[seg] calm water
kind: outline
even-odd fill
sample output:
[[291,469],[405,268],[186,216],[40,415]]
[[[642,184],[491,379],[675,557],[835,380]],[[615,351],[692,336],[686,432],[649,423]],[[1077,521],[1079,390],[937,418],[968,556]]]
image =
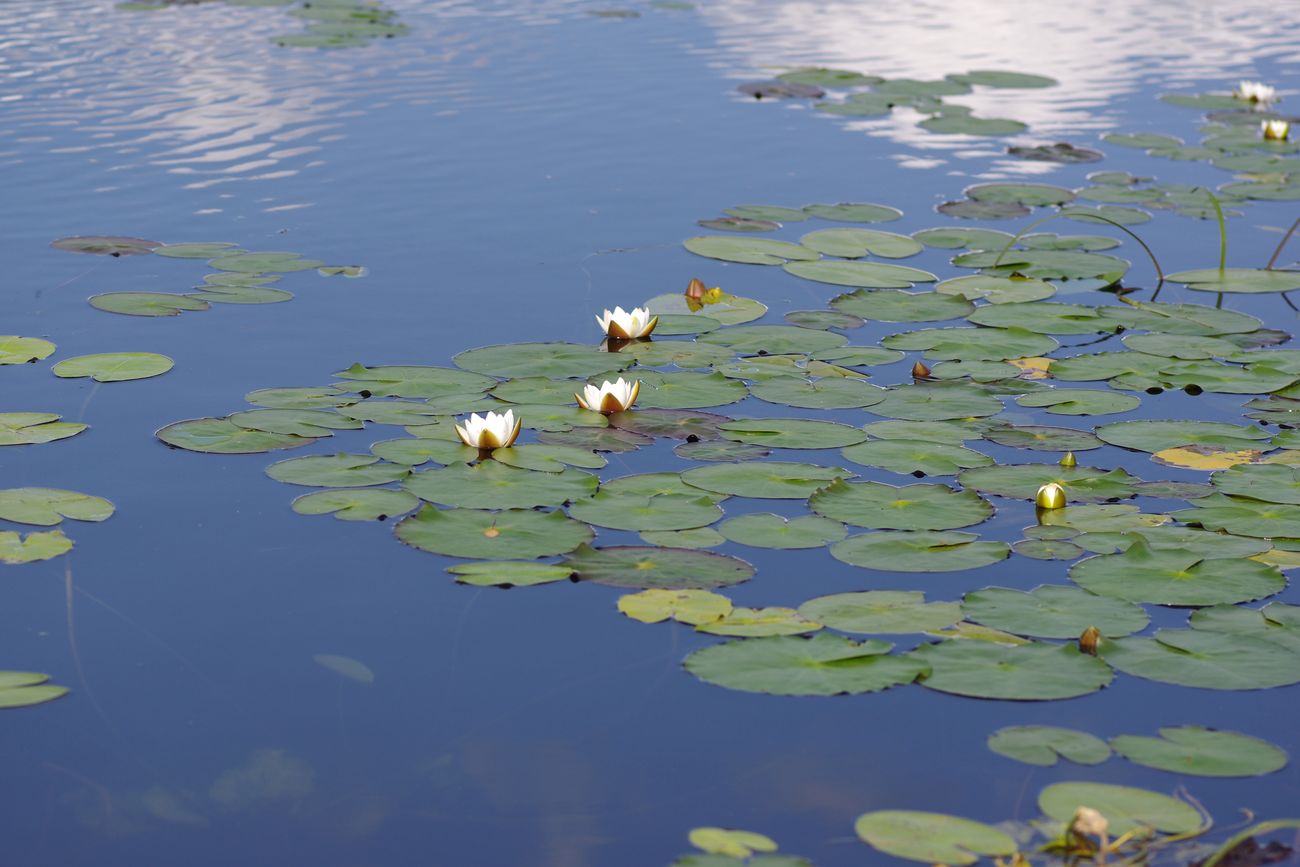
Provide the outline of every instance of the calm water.
[[[584,2],[392,2],[413,34],[342,52],[276,49],[266,37],[300,27],[277,10],[214,5],[130,15],[101,2],[11,0],[0,7],[0,159],[5,179],[3,332],[50,337],[64,356],[143,349],[176,358],[172,374],[115,387],[52,379],[46,364],[4,369],[1,411],[46,410],[92,424],[90,433],[54,445],[0,450],[5,486],[36,485],[99,493],[118,504],[112,521],[68,527],[78,546],[69,557],[5,570],[0,588],[1,667],[45,670],[74,694],[54,704],[0,715],[5,865],[509,865],[658,867],[687,849],[687,829],[713,824],[759,829],[824,867],[882,860],[852,837],[852,819],[873,808],[953,811],[986,821],[1034,818],[1036,790],[1057,779],[1091,779],[1173,791],[1179,779],[1123,762],[1035,770],[988,753],[984,738],[1001,725],[1054,722],[1109,736],[1186,723],[1239,729],[1297,752],[1297,687],[1236,694],[1202,692],[1121,676],[1105,692],[1065,703],[978,702],[911,688],[857,697],[793,700],[719,690],[680,671],[683,655],[715,640],[619,617],[613,588],[567,585],[506,592],[455,585],[443,571],[450,561],[395,544],[386,528],[293,515],[290,490],[262,473],[274,457],[200,455],[163,448],[151,432],[175,420],[237,411],[254,387],[321,384],[348,364],[443,364],[469,346],[526,340],[592,340],[591,312],[682,288],[691,276],[765,301],[773,312],[822,307],[835,292],[772,270],[697,259],[679,246],[701,219],[740,202],[878,201],[906,211],[893,232],[946,224],[931,208],[979,179],[1034,176],[1069,187],[1098,167],[1210,185],[1229,178],[1207,164],[1167,162],[1114,146],[1103,164],[1073,167],[1007,160],[1003,141],[928,135],[908,115],[854,122],[740,97],[734,85],[805,62],[925,78],[982,66],[1053,74],[1061,87],[955,98],[982,113],[1030,122],[1024,141],[1091,144],[1108,129],[1195,136],[1199,113],[1156,102],[1160,91],[1224,89],[1244,77],[1271,81],[1298,100],[1300,5],[933,2],[888,9],[857,3],[707,2],[688,12],[638,5],[639,19],[596,18]],[[366,280],[287,275],[294,302],[158,320],[108,315],[84,303],[99,291],[183,291],[206,272],[200,261],[79,256],[48,248],[54,237],[120,233],[172,242],[220,240],[368,266]],[[758,564],[758,578],[729,592],[739,605],[793,605],[822,592],[915,586],[942,600],[990,583],[1026,588],[1062,579],[1068,564],[1017,559],[987,570],[922,576],[858,571],[821,552],[769,552],[728,544],[720,549]],[[1243,808],[1267,817],[1296,813],[1300,772],[1295,764],[1262,780],[1182,780],[1226,828]],[[1212,265],[1218,242],[1214,224],[1162,214],[1140,231],[1174,269]],[[1257,203],[1232,223],[1232,264],[1263,265],[1295,205]],[[1174,396],[1143,406],[1150,417],[1236,417],[1239,398]],[[663,447],[611,458],[605,477],[677,466]],[[325,440],[301,453],[357,452],[400,431],[384,427]],[[1009,540],[1034,519],[1028,506],[1003,501],[985,533]],[[1152,478],[1204,478],[1107,447],[1103,459]],[[358,658],[377,674],[367,687],[314,664],[320,652]],[[1268,297],[1230,304],[1290,330],[1296,314]],[[1131,283],[1151,285],[1150,267],[1127,244]],[[730,501],[727,512],[783,510],[781,501]],[[952,277],[941,250],[907,262]],[[858,344],[901,329],[879,323],[852,333]],[[879,385],[904,379],[905,364],[877,375]],[[1169,286],[1160,300],[1207,300]],[[635,534],[601,531],[601,542],[635,541]],[[1161,611],[1156,625],[1182,623],[1183,612]]]

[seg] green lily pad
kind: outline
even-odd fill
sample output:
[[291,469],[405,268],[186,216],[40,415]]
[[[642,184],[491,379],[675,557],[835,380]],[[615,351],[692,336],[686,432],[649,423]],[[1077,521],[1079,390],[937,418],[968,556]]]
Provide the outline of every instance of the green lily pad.
[[733,610],[732,602],[725,596],[705,590],[691,589],[672,590],[653,588],[621,596],[617,604],[618,610],[631,619],[645,623],[656,623],[672,620],[690,625],[698,625],[720,620]]
[[875,230],[853,228],[816,230],[801,237],[800,244],[825,255],[851,259],[863,258],[869,254],[891,259],[906,258],[921,252],[923,245],[909,236]]
[[14,335],[0,335],[0,364],[21,364],[41,360],[52,354],[56,348],[55,344],[39,338],[31,338]]
[[964,219],[987,220],[1010,219],[1031,214],[1031,209],[1027,206],[1012,202],[1004,202],[963,200],[945,202],[936,206],[935,210],[948,216]]
[[887,418],[924,422],[983,417],[994,415],[1002,410],[1002,403],[992,394],[965,384],[956,388],[945,386],[941,384],[905,384],[889,388],[885,399],[871,408],[873,414]]
[[914,811],[887,810],[868,813],[858,817],[854,828],[860,838],[878,850],[899,857],[931,864],[966,865],[975,863],[982,856],[1006,856],[1018,851],[1016,842],[1003,831],[982,823],[949,815]]
[[783,267],[786,272],[808,280],[835,285],[882,289],[907,289],[918,283],[936,282],[938,277],[930,272],[904,266],[884,263],[825,259],[818,261],[803,260],[787,262]]
[[862,634],[898,634],[928,632],[953,625],[962,619],[961,607],[957,603],[943,602],[927,603],[923,591],[866,591],[826,595],[809,600],[800,606],[799,611],[805,617],[841,631]]
[[65,518],[83,521],[102,522],[114,513],[114,506],[108,499],[67,490],[37,487],[21,487],[0,490],[0,519],[37,526],[55,526]]
[[339,392],[332,387],[304,388],[291,387],[289,388],[265,388],[252,391],[245,395],[243,399],[256,406],[281,409],[333,409],[355,403],[357,398]]
[[208,261],[209,266],[217,270],[259,274],[268,272],[279,273],[288,273],[319,268],[326,263],[302,258],[300,253],[278,252],[246,252],[221,255]]
[[715,330],[723,325],[720,321],[705,315],[695,314],[656,314],[658,320],[655,330],[655,334],[661,336],[675,336],[697,334]]
[[1124,344],[1135,351],[1163,357],[1190,360],[1196,360],[1230,356],[1241,350],[1237,345],[1221,338],[1171,334],[1144,334],[1126,335],[1123,339]]
[[1087,306],[1054,302],[1014,302],[995,306],[981,307],[968,316],[968,321],[980,325],[1002,328],[1017,327],[1042,334],[1063,335],[1072,335],[1116,332],[1122,328],[1122,324],[1105,318],[1102,310]]
[[1045,281],[1020,277],[997,277],[989,275],[979,274],[945,280],[938,284],[935,291],[942,294],[955,295],[971,300],[986,300],[992,304],[1027,303],[1050,297],[1056,293],[1056,287]]
[[1292,466],[1260,464],[1240,464],[1212,474],[1210,483],[1219,491],[1225,494],[1259,500],[1272,503],[1300,505],[1300,469]]
[[835,329],[845,330],[861,327],[865,322],[858,317],[835,310],[802,310],[789,312],[784,315],[785,322],[800,327],[828,330]]
[[1131,395],[1118,394],[1111,391],[1060,388],[1041,391],[1033,394],[1023,395],[1015,399],[1017,404],[1027,407],[1045,408],[1048,413],[1063,415],[1097,415],[1122,413],[1137,408],[1140,404],[1140,399]]
[[730,262],[764,265],[779,265],[792,260],[811,261],[820,258],[817,252],[798,244],[770,239],[741,236],[698,236],[687,239],[684,244],[687,250],[703,257]]
[[1219,422],[1192,420],[1167,421],[1137,420],[1111,423],[1097,428],[1094,434],[1105,443],[1137,451],[1155,453],[1174,447],[1192,445],[1219,446],[1234,450],[1266,448],[1257,441],[1269,439],[1269,432],[1257,427]]
[[334,412],[319,410],[289,409],[259,409],[235,413],[228,417],[229,421],[243,428],[271,433],[289,434],[304,437],[321,437],[332,436],[332,430],[359,430],[365,426],[360,421],[342,416]]
[[651,545],[674,548],[686,548],[693,549],[717,547],[727,541],[722,534],[710,527],[701,527],[682,530],[658,531],[646,531],[639,534],[640,538],[647,544]]
[[705,368],[730,361],[735,354],[728,349],[720,346],[699,343],[692,341],[661,340],[657,341],[634,341],[618,349],[617,356],[619,362],[630,365],[635,364],[644,367],[660,367],[672,365],[682,368]]
[[784,223],[789,222],[798,222],[808,219],[808,215],[802,209],[768,205],[741,205],[729,208],[724,211],[727,215],[749,219],[755,219],[770,220]]
[[1007,149],[1008,154],[1027,160],[1068,164],[1088,163],[1101,161],[1105,156],[1101,151],[1075,146],[1067,142],[1058,142],[1050,145],[1024,146],[1012,146]]
[[210,259],[216,256],[225,254],[238,245],[232,243],[214,242],[203,242],[199,243],[189,243],[165,244],[154,247],[153,252],[158,255],[171,258],[204,259]]
[[894,221],[902,217],[902,211],[892,207],[869,203],[839,203],[837,204],[812,204],[804,207],[803,211],[812,216],[832,221],[862,223],[877,223]]
[[1073,639],[1079,637],[1087,628],[1095,626],[1107,637],[1121,637],[1144,629],[1150,619],[1141,607],[1119,599],[1095,595],[1074,587],[1055,585],[1041,585],[1027,592],[1000,587],[989,587],[966,594],[962,606],[967,618],[983,625],[1015,634],[1041,638]]
[[732,421],[728,417],[696,410],[677,410],[645,409],[614,413],[609,416],[609,423],[616,428],[650,437],[663,436],[680,439],[712,440],[720,437],[720,425]]
[[744,384],[716,373],[677,372],[637,371],[642,388],[636,405],[648,408],[673,409],[688,409],[712,407],[733,403],[745,398],[748,393]]
[[1078,764],[1091,765],[1101,764],[1111,756],[1111,750],[1105,741],[1085,732],[1053,726],[1028,725],[1002,728],[990,735],[987,741],[988,748],[996,753],[1025,763],[1042,767],[1056,766],[1059,757]]
[[73,546],[73,542],[59,530],[28,533],[25,537],[16,532],[0,531],[0,563],[11,564],[20,564],[48,560],[68,552]]
[[199,292],[188,293],[187,297],[205,302],[239,304],[264,304],[281,303],[291,300],[295,296],[291,292],[267,287],[214,284],[204,284]]
[[1235,535],[1267,539],[1300,537],[1300,506],[1285,504],[1276,504],[1220,494],[1214,494],[1193,501],[1193,508],[1173,513],[1178,520],[1210,530],[1221,530]]
[[474,586],[523,587],[568,580],[572,574],[570,569],[557,565],[519,561],[497,561],[458,564],[446,570],[456,576],[456,582]]
[[725,216],[725,217],[697,220],[697,224],[703,228],[721,231],[754,232],[763,232],[774,231],[782,227],[780,222],[740,217]]
[[706,497],[715,502],[721,502],[729,498],[727,494],[708,491],[689,485],[683,481],[681,475],[675,472],[655,472],[629,475],[608,480],[601,483],[600,490],[607,493],[647,497],[670,494],[695,498]]
[[1209,689],[1232,690],[1264,689],[1300,682],[1300,655],[1284,646],[1252,635],[1217,632],[1199,629],[1159,629],[1152,638],[1130,637],[1103,641],[1098,650],[1111,666],[1127,674],[1161,682]]
[[956,249],[961,248],[991,250],[1000,250],[1013,240],[1014,235],[996,230],[946,226],[916,231],[912,237],[929,247],[944,249]]
[[531,510],[484,511],[469,509],[441,509],[426,505],[423,509],[398,523],[395,530],[398,539],[407,545],[436,554],[473,559],[530,559],[567,553],[591,540],[593,535],[589,526],[566,517],[561,511],[542,512]]
[[572,517],[597,526],[623,530],[650,531],[692,529],[712,524],[722,516],[722,511],[710,497],[673,494],[655,494],[647,496],[631,493],[611,493],[601,490],[589,498],[574,500],[569,510]]
[[934,292],[911,292],[887,289],[872,291],[861,289],[832,298],[831,305],[837,309],[870,321],[903,322],[941,321],[960,318],[974,311],[974,307],[966,298]]
[[1039,792],[1038,805],[1045,815],[1060,822],[1069,823],[1081,806],[1097,810],[1108,820],[1110,833],[1121,835],[1137,828],[1148,827],[1160,832],[1175,834],[1189,834],[1203,829],[1207,820],[1190,804],[1156,792],[1116,785],[1084,782],[1064,782],[1050,785]]
[[543,376],[557,378],[575,377],[584,379],[607,372],[620,361],[617,355],[603,352],[594,346],[558,342],[554,343],[528,343],[502,344],[464,351],[452,358],[458,367],[480,374],[508,378],[532,376]]
[[966,73],[950,75],[950,79],[963,83],[998,88],[1036,89],[1054,86],[1060,82],[1047,76],[1019,72],[999,70],[974,70]]
[[1189,618],[1189,625],[1194,629],[1247,636],[1271,642],[1296,653],[1300,653],[1300,607],[1273,601],[1259,610],[1233,606],[1216,606],[1195,611]]
[[930,476],[954,475],[964,468],[989,466],[994,461],[986,455],[963,446],[930,441],[902,439],[877,439],[851,446],[842,450],[842,455],[852,462],[870,467],[876,467],[902,474],[913,474],[920,473]]
[[1038,206],[1061,205],[1072,201],[1075,197],[1073,191],[1066,188],[1046,184],[1026,183],[989,183],[975,185],[967,188],[964,193],[969,199],[979,202],[988,202],[1011,203],[1029,206]]
[[1133,485],[1138,481],[1121,468],[1108,471],[1094,467],[1066,467],[1054,464],[1008,464],[971,469],[963,472],[959,479],[963,487],[983,493],[1033,501],[1040,487],[1053,482],[1064,487],[1069,502],[1099,502],[1133,497],[1135,493]]
[[983,567],[1006,559],[1010,552],[1006,543],[998,541],[979,542],[977,534],[947,531],[941,532],[910,531],[906,532],[880,532],[854,536],[832,546],[831,553],[836,559],[863,568],[905,572],[944,572]]
[[477,464],[453,464],[443,468],[415,472],[406,477],[402,487],[428,502],[473,509],[522,509],[543,506],[557,506],[570,501],[585,499],[595,493],[598,481],[595,475],[569,468],[557,473],[522,469],[493,461],[484,461]]
[[948,530],[978,524],[992,515],[994,510],[990,504],[971,491],[955,491],[946,485],[926,484],[895,486],[877,482],[848,482],[837,480],[809,497],[809,506],[816,513],[845,523],[870,529],[925,530]]
[[272,464],[266,471],[271,478],[285,483],[306,486],[348,488],[384,484],[405,478],[410,472],[409,466],[382,462],[376,455],[341,454],[292,458]]
[[1071,581],[1096,594],[1144,603],[1187,606],[1227,604],[1249,601],[1273,595],[1286,587],[1286,580],[1275,567],[1249,559],[1206,559],[1197,553],[1173,549],[1152,549],[1143,541],[1129,546],[1123,553],[1095,556],[1074,565],[1070,573]]
[[730,327],[698,337],[698,343],[725,346],[740,354],[760,354],[809,353],[838,347],[847,342],[847,337],[821,330],[784,325],[748,325]]
[[695,651],[685,659],[684,668],[703,681],[730,689],[778,695],[829,695],[869,693],[912,682],[925,671],[925,667],[909,655],[889,655],[890,644],[877,640],[858,642],[825,633],[819,633],[809,637],[774,637],[732,641]]
[[599,469],[607,465],[607,459],[588,449],[571,446],[548,444],[527,444],[497,449],[492,452],[493,460],[519,468],[556,473],[562,472],[566,466],[571,466],[592,469]]
[[698,441],[696,442],[684,442],[674,447],[674,453],[681,457],[697,461],[750,461],[770,455],[770,450],[756,445],[727,441]]
[[1019,275],[1051,281],[1097,279],[1104,285],[1109,285],[1119,280],[1127,272],[1130,262],[1107,254],[1065,250],[1024,250],[1014,249],[1004,252],[978,251],[961,254],[953,259],[953,264],[962,267],[985,269],[988,273],[998,276]]
[[609,428],[577,427],[564,431],[543,431],[538,434],[538,439],[543,443],[585,449],[597,452],[609,452],[620,453],[634,451],[642,446],[653,444],[654,438],[633,431]]
[[116,292],[92,296],[88,300],[92,307],[108,312],[126,315],[155,317],[179,315],[183,311],[199,311],[208,310],[210,305],[205,300],[188,295],[146,292]]
[[805,516],[789,519],[770,513],[751,513],[723,521],[718,530],[725,539],[753,547],[780,549],[819,548],[845,538],[844,526],[838,522],[814,516]]
[[160,242],[137,238],[117,236],[72,236],[58,239],[51,242],[51,246],[61,250],[86,254],[107,255],[115,257],[146,254],[161,246]]
[[773,418],[769,419],[757,419],[729,420],[716,426],[722,437],[730,440],[773,447],[811,449],[838,448],[860,442],[867,437],[859,429],[846,425],[832,422],[801,419]]
[[923,686],[937,691],[972,697],[1011,700],[1056,700],[1089,694],[1105,687],[1114,678],[1110,668],[1101,659],[1082,653],[1074,646],[1037,643],[1011,646],[985,642],[962,642],[949,640],[920,646],[914,653],[918,660],[930,666],[932,672],[921,681]]
[[1073,221],[1105,225],[1112,222],[1124,225],[1136,225],[1149,222],[1152,218],[1150,213],[1138,208],[1115,205],[1100,205],[1094,206],[1075,204],[1060,209],[1060,215]]
[[879,76],[865,75],[854,71],[819,67],[807,67],[780,74],[776,77],[782,81],[828,87],[846,88],[878,83],[883,80]]
[[1300,274],[1285,271],[1243,268],[1227,268],[1222,271],[1215,269],[1181,271],[1165,276],[1169,281],[1186,284],[1189,289],[1210,292],[1241,293],[1279,293],[1300,289]]
[[[470,463],[480,459],[479,449],[465,446],[458,440],[451,440],[420,436],[413,438],[401,438],[382,441],[372,444],[370,452],[383,460],[412,467],[431,461],[441,464]],[[495,460],[498,453],[507,449],[497,449],[492,453]],[[562,467],[547,471],[559,472]]]
[[940,360],[1000,360],[1042,355],[1057,349],[1058,343],[1051,337],[1020,328],[974,328],[948,327],[916,330],[887,336],[881,342],[882,346],[906,351],[923,350],[925,358]]
[[59,421],[60,415],[49,413],[27,412],[0,412],[0,446],[4,446],[47,443],[71,437],[87,429],[88,425]]
[[1098,448],[1103,444],[1090,432],[1075,429],[1038,425],[1009,426],[992,428],[984,434],[985,438],[991,441],[1008,447],[1042,451],[1082,451]]
[[[347,369],[337,372],[333,375],[349,382],[343,384],[348,390],[358,392],[364,391],[375,397],[432,398],[448,395],[463,395],[483,392],[498,385],[493,377],[454,368],[410,365],[369,367],[355,362]],[[573,396],[571,391],[563,402],[570,402]],[[618,363],[610,362],[608,368],[618,367]]]
[[1111,745],[1115,752],[1140,765],[1181,774],[1211,777],[1244,777],[1265,775],[1283,768],[1288,760],[1286,752],[1268,742],[1236,732],[1212,730],[1196,726],[1161,727],[1158,737],[1123,735],[1112,738]]
[[50,676],[43,673],[14,671],[0,671],[0,709],[32,706],[54,700],[68,694],[68,688],[46,684]]
[[696,626],[696,631],[709,634],[739,637],[760,637],[796,635],[814,632],[822,628],[821,624],[809,621],[802,617],[793,609],[779,607],[759,608],[736,607],[722,618]]
[[252,430],[241,427],[224,418],[201,418],[177,422],[162,428],[154,435],[169,446],[197,452],[227,454],[252,454],[299,447],[316,441],[314,438]]
[[1027,125],[1019,121],[1002,118],[980,118],[964,114],[944,114],[920,121],[917,125],[931,132],[945,134],[959,134],[981,136],[997,136],[1016,135],[1028,129]]
[[892,420],[871,423],[863,428],[865,432],[875,438],[893,440],[908,440],[955,445],[961,445],[964,441],[980,439],[988,423],[955,422],[951,421],[915,421]]
[[851,471],[843,468],[804,463],[765,461],[734,464],[722,464],[692,469],[681,474],[682,481],[693,487],[722,494],[757,498],[804,499],[833,480],[856,475]]
[[754,396],[767,402],[803,408],[836,409],[869,407],[885,399],[886,390],[857,379],[830,377],[803,379],[791,376],[781,376],[755,382],[750,390]]
[[326,490],[309,493],[296,498],[291,505],[298,514],[311,515],[331,514],[340,520],[355,521],[383,521],[389,518],[406,514],[420,505],[420,499],[406,492],[387,489],[359,489],[355,490]]
[[736,325],[756,320],[766,313],[768,307],[757,300],[724,293],[716,300],[702,305],[699,310],[692,310],[685,295],[681,293],[667,293],[650,298],[644,305],[655,315],[666,316],[689,316],[712,320],[725,325]]
[[612,586],[632,588],[693,589],[709,589],[733,585],[748,580],[754,573],[754,567],[742,560],[730,556],[694,550],[658,547],[618,546],[594,548],[583,544],[561,563],[574,571],[578,579]]

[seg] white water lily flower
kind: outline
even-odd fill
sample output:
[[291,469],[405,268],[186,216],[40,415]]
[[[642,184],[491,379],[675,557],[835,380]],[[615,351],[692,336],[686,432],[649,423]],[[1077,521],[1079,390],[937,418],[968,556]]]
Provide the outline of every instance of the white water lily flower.
[[576,401],[585,409],[607,414],[626,410],[633,405],[639,393],[640,381],[636,380],[629,383],[620,377],[616,382],[604,381],[599,388],[590,384],[586,385],[582,395],[575,394]]
[[1233,95],[1237,98],[1256,103],[1270,103],[1275,100],[1276,92],[1274,87],[1258,82],[1247,81],[1243,80],[1239,84],[1238,88]]
[[521,427],[521,420],[516,421],[511,410],[507,410],[503,415],[489,411],[484,417],[473,413],[463,426],[457,424],[455,428],[462,441],[468,446],[483,449],[492,449],[510,446],[518,437]]
[[1287,141],[1289,134],[1289,122],[1285,120],[1277,119],[1260,122],[1264,140],[1273,141]]
[[596,316],[597,321],[608,336],[620,339],[634,339],[648,336],[653,332],[659,317],[652,317],[648,308],[635,308],[629,312],[618,306],[614,311],[605,310],[603,316]]

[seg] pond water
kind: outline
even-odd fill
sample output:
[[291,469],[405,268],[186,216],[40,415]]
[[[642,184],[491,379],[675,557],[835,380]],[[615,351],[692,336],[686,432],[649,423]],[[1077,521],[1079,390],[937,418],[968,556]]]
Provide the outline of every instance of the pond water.
[[[935,211],[975,183],[1041,183],[1077,190],[1098,170],[1156,178],[1166,208],[1133,194],[1117,203],[1155,215],[1129,228],[1152,248],[1165,273],[1218,267],[1221,235],[1211,210],[1189,190],[1241,181],[1199,152],[1159,156],[1101,138],[1108,133],[1171,135],[1197,146],[1213,103],[1171,105],[1160,94],[1229,93],[1242,78],[1276,85],[1282,117],[1300,101],[1300,7],[1283,4],[926,2],[883,9],[852,3],[386,2],[409,32],[336,50],[278,45],[272,37],[307,32],[288,7],[209,3],[135,12],[104,2],[11,0],[0,9],[0,147],[9,204],[0,219],[8,253],[1,332],[57,343],[48,359],[0,367],[4,412],[47,412],[90,428],[60,441],[0,448],[5,487],[66,488],[113,501],[110,520],[61,524],[76,548],[52,559],[0,567],[1,668],[44,672],[71,693],[53,702],[1,712],[6,865],[250,864],[660,866],[691,850],[686,833],[703,825],[753,830],[823,867],[884,860],[853,832],[856,817],[877,810],[927,810],[992,823],[1038,819],[1038,791],[1060,781],[1094,781],[1192,797],[1214,818],[1217,843],[1248,819],[1297,816],[1300,769],[1221,779],[1152,768],[1115,756],[1100,764],[1038,767],[991,752],[987,738],[1005,726],[1060,725],[1106,738],[1186,725],[1233,730],[1297,753],[1297,687],[1201,689],[1118,672],[1106,689],[1063,701],[982,700],[907,684],[857,695],[791,697],[724,688],[682,670],[686,656],[727,640],[678,623],[637,623],[615,606],[638,587],[565,582],[506,590],[457,583],[444,569],[464,561],[395,542],[393,524],[295,514],[290,501],[310,491],[266,476],[272,462],[311,455],[366,454],[373,442],[407,436],[400,425],[369,423],[284,453],[206,454],[163,446],[153,432],[178,421],[247,411],[253,389],[328,385],[351,364],[449,366],[464,349],[509,342],[599,343],[593,313],[684,290],[692,277],[768,306],[763,326],[855,290],[768,267],[693,255],[681,243],[696,234],[796,242],[811,230],[864,227],[904,235],[935,227],[1019,232],[1054,209],[1001,220],[959,219]],[[726,541],[707,550],[753,563],[754,579],[717,590],[739,607],[795,607],[817,596],[868,590],[923,590],[930,601],[955,601],[980,588],[1067,585],[1071,561],[1015,555],[959,571],[913,571],[896,549],[865,555],[869,570],[833,557],[825,544],[785,551]],[[1052,76],[1055,87],[990,88],[940,99],[1029,125],[1010,137],[929,132],[913,107],[851,117],[813,109],[814,99],[752,99],[736,87],[804,66],[845,68],[887,78],[932,80],[981,68]],[[86,302],[107,292],[187,293],[213,271],[202,258],[84,255],[50,246],[59,238],[100,235],[237,245],[366,269],[358,278],[285,269],[288,303],[230,304],[163,318],[111,314]],[[1064,416],[1016,403],[1015,369],[1001,375],[999,423],[1093,428],[1125,419],[1245,422],[1243,403],[1300,379],[1292,357],[1253,384],[1180,390],[1206,373],[1133,369],[1129,382],[1055,381],[1142,400],[1125,414]],[[1298,213],[1291,144],[1271,148],[1280,163],[1236,169],[1280,191],[1265,200],[1226,193],[1229,267],[1262,269]],[[726,233],[695,224],[740,204],[877,203],[903,212],[889,223],[788,220],[772,232]],[[63,359],[103,352],[158,352],[176,363],[162,376],[108,384],[51,375]],[[1121,338],[1082,330],[1047,341],[1029,325],[1014,353],[976,342],[924,362],[1121,351]],[[1078,465],[1204,485],[1208,471],[1156,463],[1149,452],[1188,444],[1177,435],[1146,451],[1084,441]],[[1139,245],[1114,225],[1055,220],[1034,231],[1114,237],[1131,300],[1152,301],[1158,275]],[[731,418],[818,418],[859,426],[889,417],[858,408],[821,410],[759,400],[690,402]],[[599,478],[732,464],[683,460],[663,437],[642,449],[608,453]],[[986,542],[1015,542],[1039,519],[1029,498],[984,494],[997,513],[970,530]],[[861,482],[956,484],[851,462],[836,449],[775,449],[770,459],[851,468]],[[1226,602],[1300,604],[1278,574],[1237,576],[1247,552],[1235,547],[1210,567],[1223,581],[1280,582]],[[1287,333],[1298,323],[1284,296],[1227,292],[1220,304]],[[1068,165],[1010,157],[1007,147],[1058,142],[1104,151],[1103,162]],[[1038,452],[977,434],[965,444],[1000,464],[1058,462],[1066,447]],[[1126,308],[1102,278],[1057,280],[1056,302]],[[841,332],[853,346],[874,347],[892,334],[964,322],[874,321]],[[721,504],[728,520],[747,513],[810,514],[805,500],[733,496]],[[963,249],[931,247],[896,263],[947,279],[977,273],[950,263]],[[876,387],[907,384],[921,352],[908,342],[905,360],[859,367]],[[1168,280],[1158,301],[1214,307],[1217,295]],[[1185,627],[1189,608],[1145,604],[1152,630]],[[1131,500],[1150,516],[1189,507],[1176,491]],[[635,531],[597,528],[594,546],[645,544]],[[1283,685],[1300,678],[1300,656],[1263,665]],[[870,523],[861,529],[950,529],[973,522]],[[906,651],[935,637],[865,631]],[[963,656],[1005,645],[954,638]],[[1200,351],[1179,339],[1149,357]],[[0,532],[54,529],[0,520]],[[1276,262],[1294,268],[1299,239]],[[795,335],[794,353],[825,340]],[[479,407],[460,397],[435,412]],[[1230,153],[1270,154],[1240,140]]]

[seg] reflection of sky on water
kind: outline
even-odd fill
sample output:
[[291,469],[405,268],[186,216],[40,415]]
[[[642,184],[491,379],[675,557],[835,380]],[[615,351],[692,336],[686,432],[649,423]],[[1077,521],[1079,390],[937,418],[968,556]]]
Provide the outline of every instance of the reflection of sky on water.
[[[973,108],[976,116],[1013,118],[1031,125],[1023,136],[994,140],[992,153],[1001,153],[1005,143],[1040,143],[1112,128],[1116,122],[1115,102],[1142,88],[1176,89],[1187,83],[1220,77],[1225,91],[1240,77],[1260,77],[1260,64],[1300,62],[1300,48],[1294,35],[1300,27],[1300,4],[1199,2],[1119,3],[1097,0],[1040,2],[989,0],[924,0],[914,3],[808,2],[804,0],[721,0],[699,6],[723,47],[714,64],[734,79],[759,77],[802,65],[841,67],[883,76],[931,79],[970,69],[1003,69],[1052,75],[1061,83],[1053,88],[1002,90],[979,87],[971,94],[943,99]],[[834,120],[849,129],[883,137],[927,153],[898,157],[907,167],[932,168],[941,156],[987,156],[990,140],[928,133],[914,124],[925,117],[910,110],[896,110],[890,117]],[[1026,174],[1051,172],[1051,165],[1009,161],[1002,168]]]

